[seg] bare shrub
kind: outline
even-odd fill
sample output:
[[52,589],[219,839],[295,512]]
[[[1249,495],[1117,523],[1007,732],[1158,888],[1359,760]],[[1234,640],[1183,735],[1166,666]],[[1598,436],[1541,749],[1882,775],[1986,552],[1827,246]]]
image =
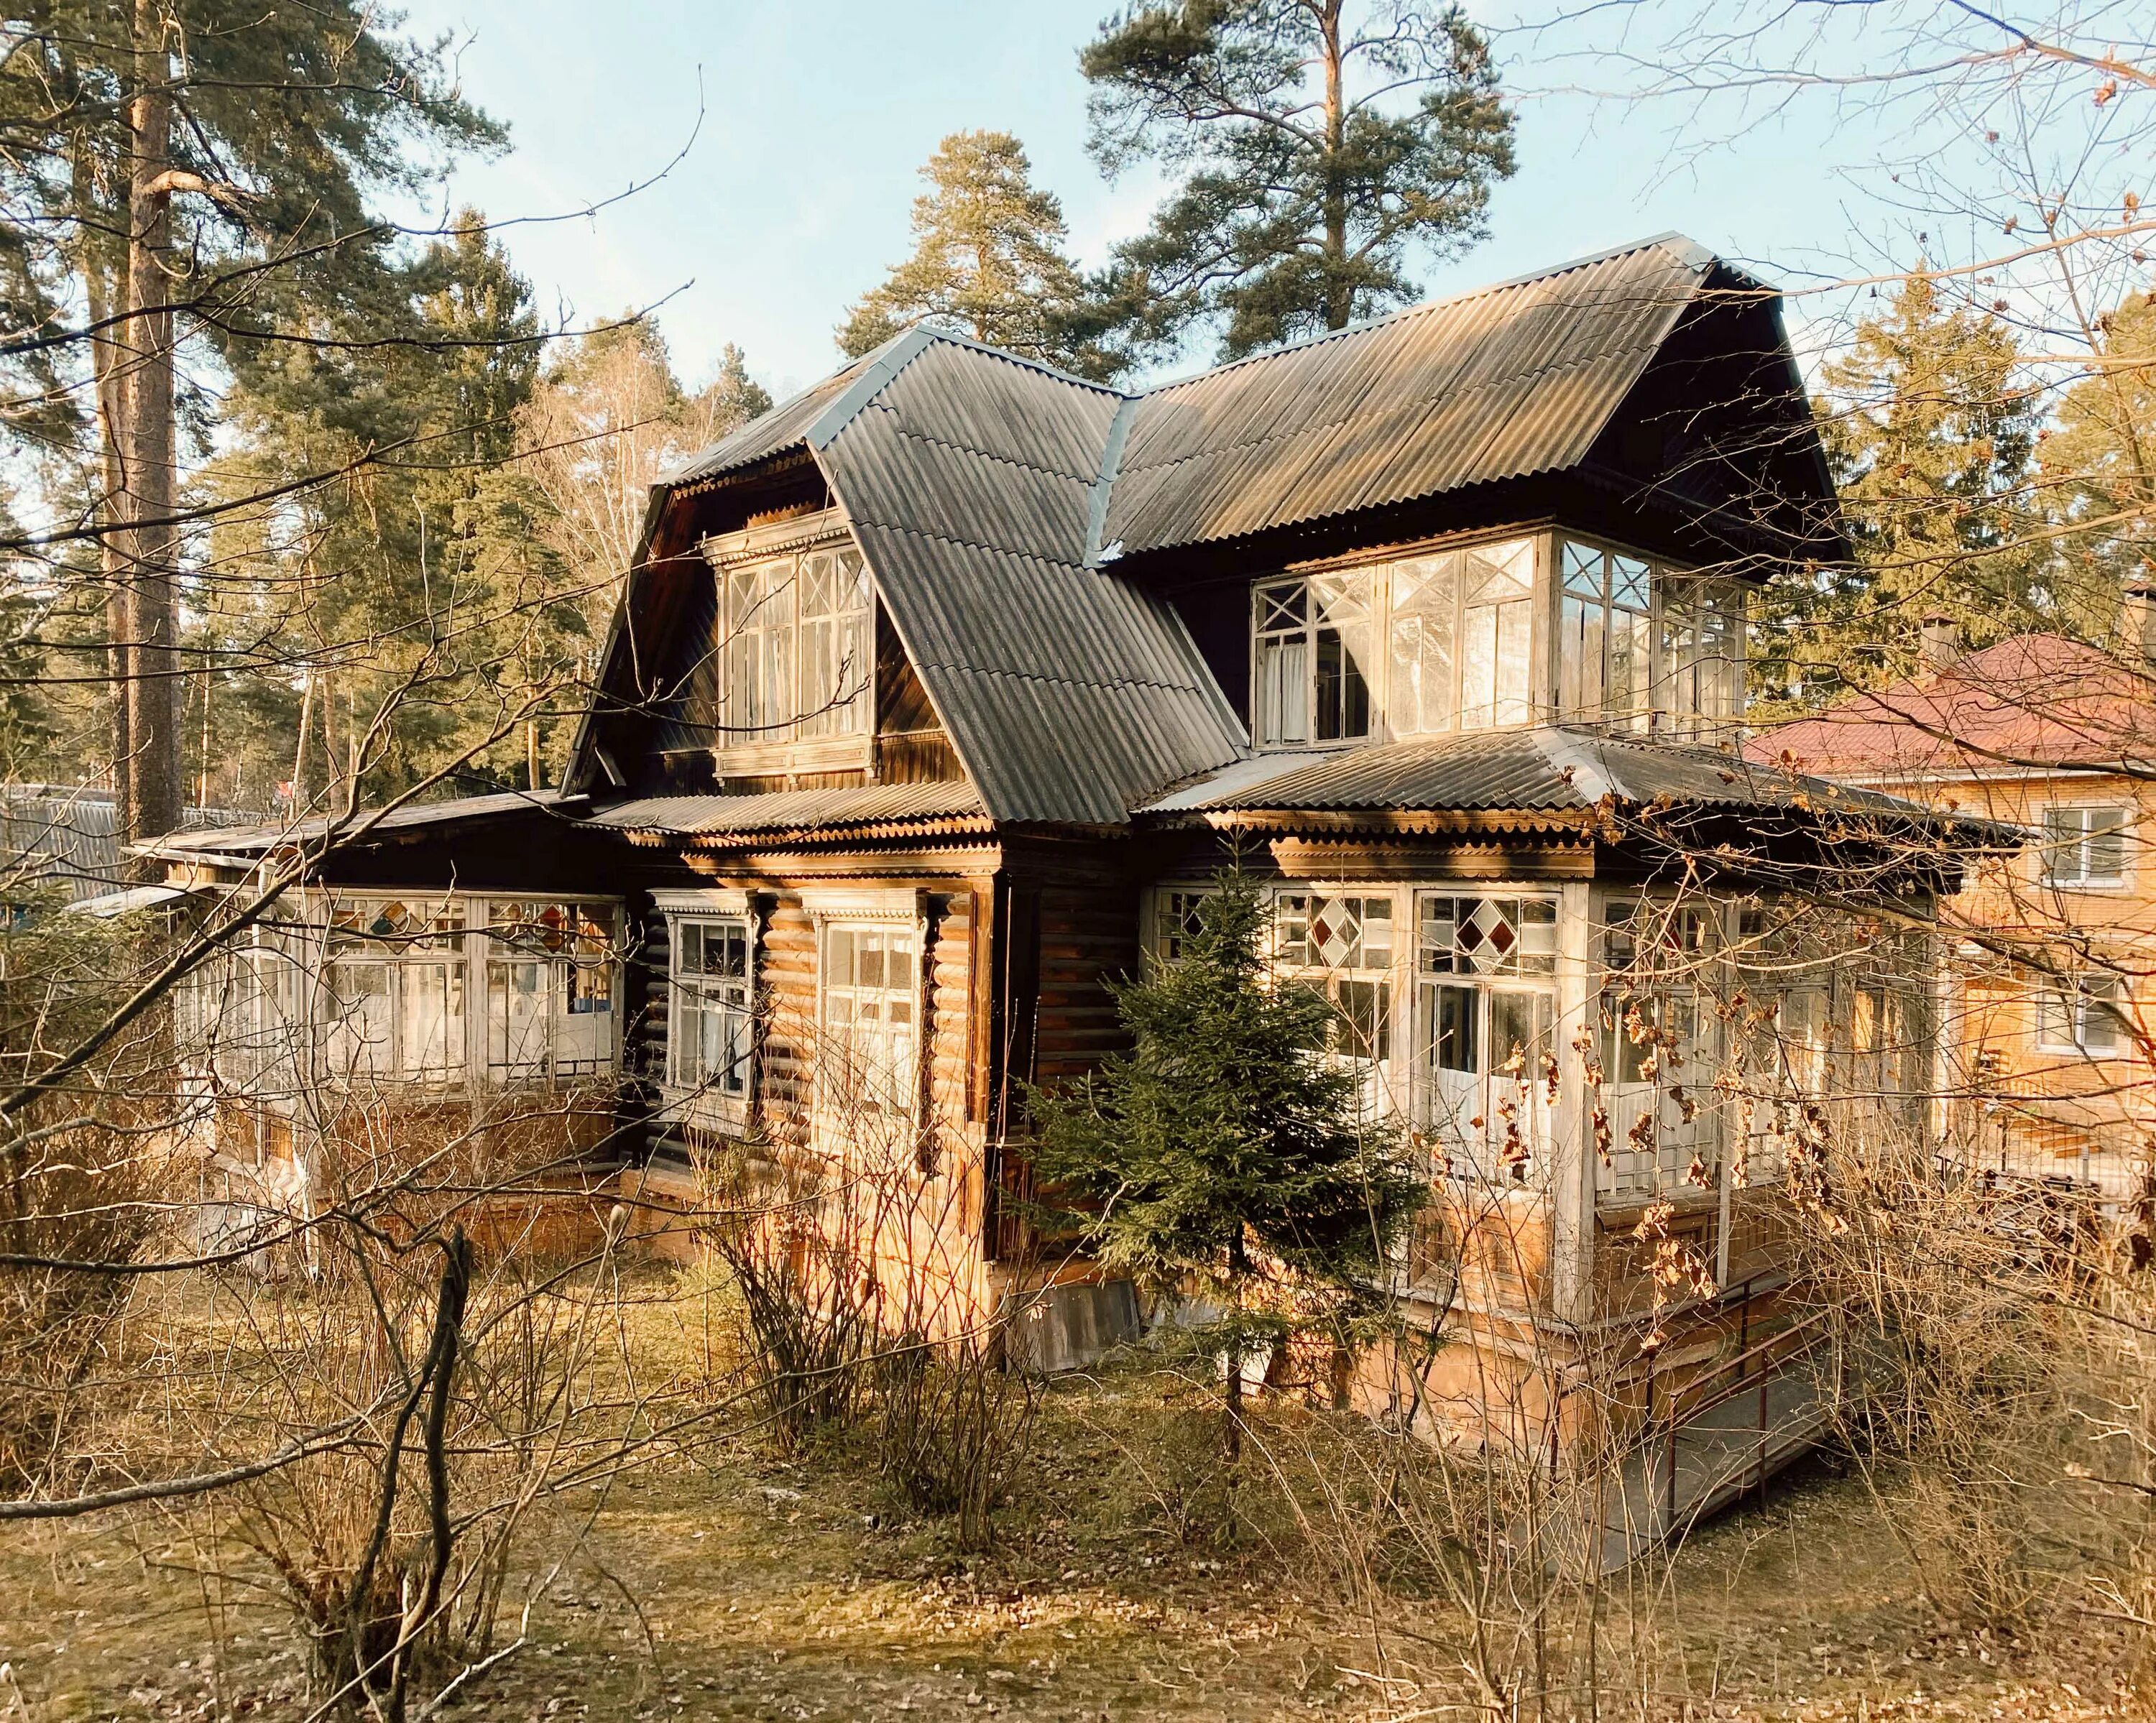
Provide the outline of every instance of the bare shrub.
[[886,1346],[875,1363],[877,1452],[881,1471],[911,1506],[924,1513],[955,1517],[961,1547],[983,1549],[990,1541],[992,1512],[1015,1482],[1029,1451],[1039,1403],[1038,1384],[1004,1363],[1000,1324],[937,1341],[919,1336]]
[[737,1291],[741,1353],[770,1431],[783,1449],[796,1450],[818,1433],[850,1423],[864,1403],[876,1335],[876,1294],[855,1186],[800,1158],[767,1161],[737,1148],[707,1159],[700,1166],[697,1241],[724,1263]]
[[362,1228],[335,1229],[340,1272],[249,1294],[245,1315],[259,1346],[256,1382],[222,1383],[221,1405],[259,1403],[268,1421],[290,1435],[350,1430],[300,1464],[243,1485],[230,1540],[264,1564],[308,1640],[313,1695],[326,1708],[398,1720],[418,1695],[431,1700],[510,1649],[495,1643],[527,1517],[562,1484],[591,1474],[593,1444],[618,1464],[621,1438],[599,1428],[587,1385],[610,1297],[604,1256],[593,1266],[563,1261],[526,1238],[482,1260],[459,1224],[398,1247]]
[[[55,1493],[72,1482],[69,1428],[90,1408],[87,1385],[132,1288],[126,1267],[140,1260],[175,1207],[194,1194],[182,1177],[169,1095],[174,1082],[168,1038],[151,1023],[108,1048],[65,1085],[43,1092],[0,1123],[0,1253],[17,1260],[0,1263],[0,1354],[8,1360],[0,1403],[0,1485]],[[0,1086],[14,1090],[121,997],[134,965],[135,930],[63,915],[56,893],[17,889],[13,912],[0,916]]]

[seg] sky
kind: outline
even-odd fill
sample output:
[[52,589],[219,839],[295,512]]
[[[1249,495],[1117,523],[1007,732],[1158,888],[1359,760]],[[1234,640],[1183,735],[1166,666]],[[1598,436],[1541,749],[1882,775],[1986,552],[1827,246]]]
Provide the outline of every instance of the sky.
[[[1075,253],[1089,264],[1143,223],[1161,186],[1145,174],[1107,185],[1084,151],[1084,85],[1075,61],[1110,0],[406,0],[408,29],[449,35],[464,92],[511,127],[507,153],[456,169],[444,197],[477,204],[494,219],[547,317],[577,322],[654,306],[685,377],[701,381],[727,341],[744,348],[751,372],[782,397],[839,362],[832,332],[846,306],[905,254],[919,167],[945,134],[966,127],[1013,131],[1029,150],[1038,182],[1063,198]],[[1902,243],[1895,216],[1842,183],[1838,170],[1863,144],[1824,110],[1724,129],[1702,151],[1696,102],[1643,108],[1563,90],[1578,74],[1548,38],[1498,36],[1506,85],[1517,93],[1519,172],[1495,195],[1487,241],[1421,272],[1432,295],[1463,290],[1674,228],[1786,282]]]

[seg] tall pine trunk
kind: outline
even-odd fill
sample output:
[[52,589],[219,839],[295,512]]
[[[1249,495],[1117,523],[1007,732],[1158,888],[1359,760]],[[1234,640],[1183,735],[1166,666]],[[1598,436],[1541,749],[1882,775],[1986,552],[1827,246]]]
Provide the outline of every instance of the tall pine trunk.
[[172,102],[162,18],[157,0],[134,0],[134,93],[128,109],[131,139],[124,368],[120,381],[120,448],[125,485],[124,614],[122,699],[127,758],[121,823],[124,839],[135,841],[175,829],[182,815],[181,732],[175,583],[175,370],[169,256],[172,193],[169,180]]
[[100,449],[100,492],[95,510],[105,613],[106,676],[109,686],[110,774],[116,809],[123,813],[131,804],[131,750],[128,731],[126,689],[129,674],[126,551],[122,532],[126,487],[121,396],[125,331],[115,324],[116,297],[125,291],[124,278],[116,278],[91,232],[88,213],[100,208],[89,151],[78,146],[72,164],[75,205],[85,215],[78,269],[84,284],[90,326],[95,416]]
[[1322,202],[1324,261],[1323,313],[1327,328],[1343,328],[1350,320],[1353,308],[1353,293],[1348,277],[1348,203],[1343,168],[1345,107],[1339,0],[1329,0],[1321,15],[1322,49],[1324,59],[1324,157],[1322,167],[1324,186]]

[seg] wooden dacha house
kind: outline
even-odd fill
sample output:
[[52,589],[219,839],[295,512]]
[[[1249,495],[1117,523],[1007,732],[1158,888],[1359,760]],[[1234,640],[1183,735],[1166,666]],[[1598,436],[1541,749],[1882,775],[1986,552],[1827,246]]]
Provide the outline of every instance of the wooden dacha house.
[[[1773,291],[1688,241],[1668,235],[1134,392],[1085,382],[928,326],[906,332],[690,459],[660,484],[562,787],[400,808],[328,854],[303,891],[197,993],[221,1048],[205,1069],[225,1162],[290,1191],[356,1087],[417,1109],[483,1109],[504,1095],[575,1092],[582,1151],[654,1203],[686,1191],[699,1158],[734,1141],[840,1155],[865,1132],[901,1138],[932,1208],[938,1262],[973,1310],[1024,1300],[1040,1361],[1075,1361],[1129,1323],[1129,1291],[1029,1247],[1023,1085],[1070,1079],[1118,1044],[1107,979],[1168,954],[1230,852],[1270,895],[1276,969],[1328,992],[1373,1110],[1413,1129],[1440,1197],[1399,1274],[1399,1295],[1472,1345],[1438,1350],[1393,1412],[1435,1428],[1491,1417],[1495,1382],[1530,1440],[1569,1427],[1537,1360],[1628,1336],[1610,1395],[1644,1414],[1682,1387],[1709,1410],[1791,1367],[1807,1343],[1783,1313],[1775,1211],[1791,1112],[1715,1091],[1736,1028],[1712,982],[1757,965],[1749,998],[1799,1050],[1766,1077],[1794,1102],[1838,1059],[1870,1059],[1881,1090],[1921,1088],[1922,967],[1889,938],[1870,961],[1799,961],[1779,909],[1833,883],[1917,910],[1954,880],[1885,825],[1920,818],[1907,805],[1745,764],[1739,753],[1747,591],[1776,571],[1845,556],[1828,475]],[[289,828],[183,833],[154,846],[179,885],[239,881],[308,835]],[[1804,1401],[1758,1390],[1760,1469],[1802,1436]],[[1681,1300],[1656,1294],[1640,1238],[1648,1217],[1697,1269]],[[1698,1076],[1691,1097],[1668,1094],[1681,1049]]]

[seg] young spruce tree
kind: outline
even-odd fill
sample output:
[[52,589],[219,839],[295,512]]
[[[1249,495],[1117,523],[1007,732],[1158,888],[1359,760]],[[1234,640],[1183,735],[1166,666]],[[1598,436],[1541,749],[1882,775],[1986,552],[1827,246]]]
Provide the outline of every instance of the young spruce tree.
[[1141,977],[1115,987],[1118,1013],[1134,1045],[1072,1090],[1034,1093],[1040,1176],[1070,1207],[1065,1218],[1101,1264],[1162,1291],[1194,1292],[1220,1313],[1192,1337],[1226,1363],[1225,1445],[1231,1458],[1239,1453],[1245,1359],[1299,1332],[1328,1331],[1344,1342],[1356,1320],[1378,1307],[1390,1249],[1424,1197],[1398,1132],[1365,1118],[1357,1073],[1327,1055],[1337,1024],[1332,1003],[1311,987],[1271,982],[1261,954],[1264,901],[1245,877],[1229,873],[1201,903],[1197,926],[1173,959],[1149,959]]

